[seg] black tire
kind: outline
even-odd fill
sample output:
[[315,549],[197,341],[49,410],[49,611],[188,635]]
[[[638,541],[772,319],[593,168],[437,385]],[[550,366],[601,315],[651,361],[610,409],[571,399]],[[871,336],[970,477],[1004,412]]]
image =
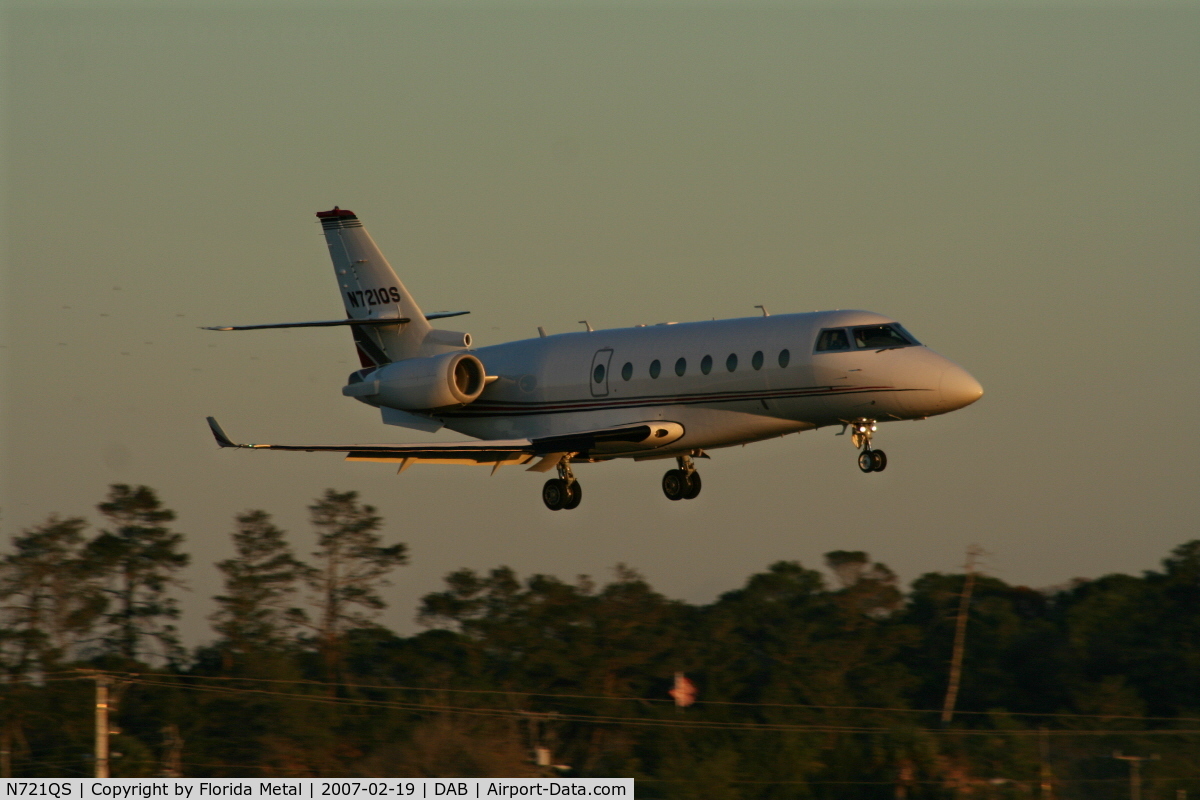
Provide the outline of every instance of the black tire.
[[569,495],[562,508],[568,510],[575,509],[580,505],[582,497],[582,490],[579,481],[572,481],[568,486],[568,491]]
[[876,472],[881,472],[887,467],[887,457],[883,450],[875,450],[871,451],[873,459],[873,470]]
[[859,468],[865,473],[869,473],[875,471],[875,460],[872,454],[875,451],[862,451],[857,459]]
[[687,490],[687,481],[685,473],[681,470],[673,469],[665,473],[662,480],[662,489],[667,498],[673,501],[683,499]]
[[684,494],[684,499],[695,499],[700,493],[702,486],[701,478],[698,472],[692,471],[687,476],[687,488]]
[[561,479],[550,479],[543,485],[542,497],[544,504],[551,510],[558,510],[562,509],[569,498],[569,496],[565,481]]

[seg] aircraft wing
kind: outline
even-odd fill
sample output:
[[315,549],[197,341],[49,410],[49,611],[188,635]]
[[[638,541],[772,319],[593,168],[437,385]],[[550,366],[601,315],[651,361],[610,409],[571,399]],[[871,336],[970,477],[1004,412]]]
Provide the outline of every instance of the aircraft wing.
[[348,461],[401,462],[401,471],[416,462],[446,464],[491,464],[495,466],[528,463],[539,456],[543,460],[530,470],[547,471],[553,468],[563,454],[569,453],[584,457],[613,455],[653,450],[675,441],[683,435],[683,426],[672,422],[650,422],[529,439],[407,444],[301,445],[234,443],[213,417],[207,417],[208,423],[219,447],[317,452],[321,451],[344,452]]

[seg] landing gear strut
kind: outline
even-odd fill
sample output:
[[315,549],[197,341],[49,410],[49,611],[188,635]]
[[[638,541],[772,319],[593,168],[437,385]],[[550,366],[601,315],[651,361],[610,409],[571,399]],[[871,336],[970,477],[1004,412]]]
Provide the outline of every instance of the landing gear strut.
[[701,491],[701,480],[690,455],[685,455],[676,458],[680,468],[667,471],[663,476],[662,487],[667,498],[673,501],[684,499],[695,499]]
[[542,495],[543,501],[550,510],[573,509],[579,506],[582,498],[582,490],[570,467],[570,460],[573,455],[569,453],[564,455],[557,465],[558,478],[549,480],[543,485]]
[[861,419],[849,424],[852,429],[852,445],[862,450],[857,459],[859,468],[865,473],[884,471],[888,462],[886,455],[882,450],[874,450],[871,445],[873,435],[877,428],[876,421],[868,419]]

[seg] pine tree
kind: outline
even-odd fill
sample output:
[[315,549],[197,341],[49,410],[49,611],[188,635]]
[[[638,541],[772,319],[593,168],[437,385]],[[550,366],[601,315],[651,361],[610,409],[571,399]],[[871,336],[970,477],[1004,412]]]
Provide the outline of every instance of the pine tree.
[[177,551],[184,537],[165,526],[176,517],[174,512],[163,507],[153,490],[145,486],[115,484],[110,487],[108,500],[97,507],[113,526],[88,543],[87,552],[91,567],[102,577],[105,592],[112,602],[103,617],[108,626],[104,640],[108,651],[132,661],[147,654],[142,648],[143,638],[157,641],[167,659],[175,660],[181,653],[173,621],[180,616],[176,601],[167,595],[168,587],[179,584],[174,574],[189,563],[190,557]]
[[318,533],[318,549],[312,554],[317,565],[306,572],[305,579],[313,593],[313,603],[318,613],[315,625],[319,648],[323,656],[329,678],[334,681],[340,669],[345,634],[351,628],[371,625],[372,613],[387,606],[377,592],[390,584],[385,577],[396,567],[407,563],[406,546],[403,542],[382,548],[378,531],[383,522],[373,506],[358,503],[358,492],[350,491],[341,493],[329,488],[310,508],[312,524]]
[[215,597],[220,609],[212,615],[214,629],[225,639],[219,646],[223,651],[226,669],[231,668],[233,655],[244,657],[250,653],[284,648],[291,631],[304,614],[301,610],[289,605],[307,568],[295,558],[282,530],[274,525],[269,514],[261,510],[252,510],[236,516],[237,526],[232,535],[237,557],[219,562],[216,566],[224,574],[226,594]]
[[104,601],[83,557],[85,521],[79,518],[60,519],[52,515],[40,526],[26,530],[12,539],[13,552],[0,559],[0,618],[4,667],[12,677],[17,678],[42,670],[71,655],[73,648],[88,631],[103,608]]

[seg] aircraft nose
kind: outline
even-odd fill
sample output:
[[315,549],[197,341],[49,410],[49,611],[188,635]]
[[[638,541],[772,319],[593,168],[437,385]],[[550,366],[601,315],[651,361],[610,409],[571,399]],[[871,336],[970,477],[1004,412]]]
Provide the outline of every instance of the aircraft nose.
[[939,386],[939,392],[941,400],[947,411],[959,409],[977,401],[984,393],[981,384],[971,375],[967,371],[956,365],[950,364],[942,374]]

